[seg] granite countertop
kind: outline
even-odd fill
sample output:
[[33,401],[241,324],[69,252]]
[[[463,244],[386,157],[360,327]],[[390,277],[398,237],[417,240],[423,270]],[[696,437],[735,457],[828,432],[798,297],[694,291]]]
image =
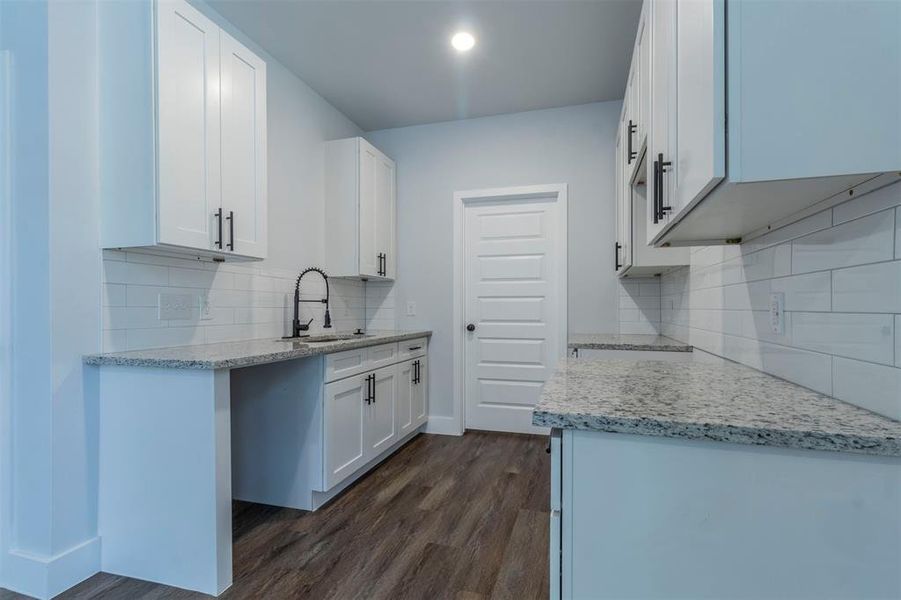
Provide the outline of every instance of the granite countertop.
[[568,348],[583,349],[619,350],[646,351],[692,352],[692,346],[663,336],[635,334],[570,334],[568,338]]
[[430,336],[432,331],[418,331],[388,331],[368,332],[367,336],[328,342],[305,343],[301,340],[296,341],[283,341],[271,338],[178,347],[162,348],[84,356],[84,364],[103,366],[110,365],[186,369],[214,369],[237,368],[289,360]]
[[566,359],[547,383],[533,412],[533,424],[540,426],[689,439],[890,456],[901,456],[901,423],[738,364],[723,363]]

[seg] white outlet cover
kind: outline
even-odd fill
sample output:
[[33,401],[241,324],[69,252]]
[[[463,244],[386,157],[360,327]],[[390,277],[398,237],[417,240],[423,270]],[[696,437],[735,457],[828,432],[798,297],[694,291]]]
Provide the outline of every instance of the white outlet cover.
[[208,295],[200,295],[199,298],[199,304],[200,320],[210,320],[213,318],[212,311],[212,303]]
[[784,335],[784,293],[780,292],[770,294],[770,323],[772,333],[778,335]]
[[409,316],[415,316],[416,312],[416,302],[414,301],[408,301],[406,307],[406,315]]
[[195,305],[193,296],[186,294],[173,294],[161,293],[159,296],[159,320],[187,320],[191,319],[193,309]]

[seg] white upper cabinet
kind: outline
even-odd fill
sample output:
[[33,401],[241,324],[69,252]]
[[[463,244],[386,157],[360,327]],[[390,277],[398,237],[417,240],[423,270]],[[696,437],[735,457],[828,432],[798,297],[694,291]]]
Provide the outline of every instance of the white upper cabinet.
[[265,258],[267,251],[266,64],[188,3],[178,0],[161,0],[157,2],[104,2],[97,7],[100,24],[101,154],[102,244],[103,248],[140,247],[198,255],[223,260]]
[[326,270],[330,276],[390,280],[396,277],[395,223],[396,219],[395,163],[363,138],[350,138],[326,143],[325,214],[326,248]]
[[228,230],[227,239],[235,248],[228,248],[238,254],[262,257],[266,256],[268,221],[267,208],[266,63],[223,31],[221,37],[221,123],[222,207]]
[[648,217],[648,241],[655,245],[687,245],[745,241],[777,226],[845,200],[855,189],[858,194],[901,178],[901,117],[901,3],[878,0],[838,0],[803,2],[732,0],[649,0],[651,72],[648,176],[652,189]]
[[632,63],[625,94],[627,127],[625,131],[627,176],[627,180],[631,181],[634,177],[637,169],[646,151],[647,134],[649,123],[649,96],[648,89],[650,74],[650,37],[648,31],[648,7],[646,4],[641,13],[633,52]]

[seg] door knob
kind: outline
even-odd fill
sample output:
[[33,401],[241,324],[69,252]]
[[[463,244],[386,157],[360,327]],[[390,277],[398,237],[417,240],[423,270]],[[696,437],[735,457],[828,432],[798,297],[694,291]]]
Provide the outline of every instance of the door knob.
[[466,326],[467,331],[472,332],[476,329],[475,325],[471,323]]

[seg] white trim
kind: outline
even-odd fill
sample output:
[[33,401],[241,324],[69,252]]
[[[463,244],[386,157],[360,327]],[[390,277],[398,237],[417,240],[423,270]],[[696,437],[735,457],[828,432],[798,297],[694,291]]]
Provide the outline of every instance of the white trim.
[[11,227],[11,170],[10,166],[12,137],[10,129],[12,124],[11,113],[11,67],[9,51],[1,51],[0,56],[0,586],[5,584],[8,560],[6,555],[8,551],[11,519],[9,512],[11,505],[11,429],[10,425],[11,387],[11,326],[12,320],[11,303],[12,277],[11,256],[13,231]]
[[100,537],[94,537],[63,552],[49,557],[14,551],[10,551],[6,558],[9,562],[9,577],[4,586],[15,592],[38,598],[52,598],[97,573],[97,566],[100,562]]
[[430,434],[459,436],[463,433],[462,429],[458,426],[457,419],[452,416],[430,416],[426,425],[425,433]]
[[[561,358],[566,356],[567,336],[568,278],[567,274],[568,256],[568,239],[567,230],[568,216],[567,199],[568,187],[566,183],[556,184],[481,189],[455,192],[453,198],[453,389],[453,422],[445,432],[454,435],[463,435],[465,428],[465,390],[463,316],[465,303],[464,266],[464,205],[471,202],[514,201],[554,196],[559,207],[558,231],[559,241],[559,274],[560,298],[558,320],[560,331],[558,338]],[[433,416],[429,421],[429,429],[432,429]]]

